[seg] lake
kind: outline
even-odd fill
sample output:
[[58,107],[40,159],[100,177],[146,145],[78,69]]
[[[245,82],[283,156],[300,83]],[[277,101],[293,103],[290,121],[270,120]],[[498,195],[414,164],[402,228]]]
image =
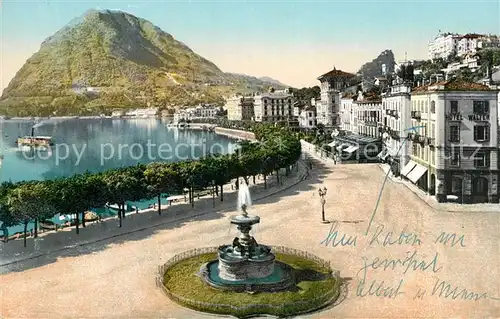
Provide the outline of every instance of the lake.
[[[213,153],[226,153],[235,151],[236,142],[211,132],[166,127],[165,123],[158,119],[72,119],[68,120],[49,120],[39,123],[35,129],[35,135],[53,137],[54,145],[48,150],[31,151],[19,149],[16,144],[17,137],[30,135],[35,122],[30,120],[10,121],[0,121],[1,136],[0,145],[0,154],[4,157],[0,172],[0,181],[43,180],[54,179],[88,171],[97,172],[114,168],[158,161],[169,162],[197,158]],[[129,204],[142,209],[156,201],[152,199]],[[111,211],[97,210],[100,215],[114,215]],[[8,230],[10,234],[18,231],[17,227]]]

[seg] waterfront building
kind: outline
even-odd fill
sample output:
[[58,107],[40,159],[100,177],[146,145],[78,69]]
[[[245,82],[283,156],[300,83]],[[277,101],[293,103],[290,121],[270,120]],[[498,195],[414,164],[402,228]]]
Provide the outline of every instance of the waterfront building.
[[268,122],[289,121],[293,116],[293,107],[295,103],[295,99],[290,90],[276,91],[272,88],[267,92],[254,96],[254,120],[257,122]]
[[224,107],[227,111],[227,116],[228,120],[235,121],[251,121],[254,117],[254,96],[233,96],[228,98]]
[[139,117],[143,118],[150,117],[155,117],[158,112],[158,108],[146,108],[142,109],[137,109],[129,111],[125,113],[125,116],[130,117]]
[[332,70],[318,77],[318,79],[321,83],[320,87],[321,89],[321,103],[317,104],[316,110],[317,116],[317,123],[322,124],[327,128],[337,127],[340,125],[339,112],[341,101],[341,92],[345,89],[352,86],[356,75],[339,70],[334,67]]
[[382,94],[382,122],[381,129],[384,148],[379,155],[382,161],[390,164],[392,172],[396,176],[400,175],[401,168],[405,166],[409,160],[409,146],[405,141],[408,131],[406,131],[411,125],[411,88],[408,84],[401,83],[391,86],[388,92]]
[[411,95],[411,126],[420,128],[408,134],[410,151],[409,161],[400,171],[401,175],[436,197],[439,202],[454,201],[461,203],[498,202],[498,92],[482,84],[470,83],[455,79],[448,81],[442,81],[415,88]]

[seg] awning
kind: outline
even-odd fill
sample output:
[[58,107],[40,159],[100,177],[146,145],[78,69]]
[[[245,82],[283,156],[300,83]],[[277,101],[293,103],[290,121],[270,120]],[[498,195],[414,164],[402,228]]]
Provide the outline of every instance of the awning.
[[357,146],[351,146],[344,150],[345,152],[352,153],[359,149],[359,147]]
[[349,144],[344,143],[342,144],[336,148],[338,149],[336,150],[342,151],[343,148],[348,147],[349,147]]
[[417,164],[414,161],[410,160],[403,168],[401,171],[401,175],[407,177],[408,174],[414,169]]
[[408,179],[409,179],[414,183],[415,183],[427,172],[427,168],[419,164],[416,164],[415,168],[407,175]]

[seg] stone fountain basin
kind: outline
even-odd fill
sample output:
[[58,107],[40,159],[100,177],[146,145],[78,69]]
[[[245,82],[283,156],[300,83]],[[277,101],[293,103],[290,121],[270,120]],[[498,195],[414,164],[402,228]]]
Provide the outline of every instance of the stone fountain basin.
[[236,216],[231,217],[231,220],[230,220],[232,224],[241,225],[251,225],[255,224],[260,223],[260,217],[258,216],[249,215],[249,216],[238,215]]

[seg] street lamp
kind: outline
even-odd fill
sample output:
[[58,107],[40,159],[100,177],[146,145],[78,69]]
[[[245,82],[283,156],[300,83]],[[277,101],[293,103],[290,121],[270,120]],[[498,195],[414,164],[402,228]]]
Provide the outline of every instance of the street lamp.
[[329,223],[329,221],[325,220],[325,212],[324,208],[326,201],[325,197],[327,193],[327,188],[325,187],[322,188],[324,189],[319,188],[318,191],[320,198],[320,199],[322,206],[322,223]]

